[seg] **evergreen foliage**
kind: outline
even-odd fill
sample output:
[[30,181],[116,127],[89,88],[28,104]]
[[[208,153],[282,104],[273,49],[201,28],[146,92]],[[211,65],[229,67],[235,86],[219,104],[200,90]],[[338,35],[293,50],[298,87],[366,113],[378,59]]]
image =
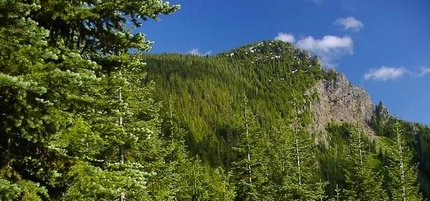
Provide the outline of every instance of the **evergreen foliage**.
[[51,0],[43,1],[0,0],[0,200],[246,200],[421,200],[430,196],[430,158],[430,127],[404,122],[390,116],[381,102],[376,109],[370,125],[377,135],[371,135],[360,130],[361,126],[346,124],[332,124],[328,126],[327,144],[318,144],[317,135],[307,128],[313,119],[310,104],[319,98],[311,89],[318,81],[334,79],[339,75],[333,70],[323,71],[317,58],[287,43],[279,41],[264,41],[212,56],[181,55],[177,54],[145,55],[151,44],[143,35],[134,31],[144,21],[175,12],[178,8],[160,0],[130,1]]
[[388,157],[392,160],[390,160],[388,172],[391,179],[389,186],[390,193],[393,200],[422,200],[422,199],[419,193],[417,182],[417,168],[415,164],[411,164],[413,155],[409,148],[408,148],[405,140],[404,131],[400,127],[399,123],[397,121],[394,126],[395,137],[391,143],[391,149],[388,150]]
[[162,151],[165,146],[160,137],[160,130],[159,106],[151,97],[153,85],[142,85],[142,73],[138,71],[140,77],[132,76],[144,65],[140,59],[128,53],[131,48],[141,51],[147,51],[150,45],[141,34],[133,34],[131,30],[140,26],[139,18],[147,19],[174,12],[178,8],[158,0],[125,2],[121,1],[21,1],[1,0],[0,5],[0,55],[1,121],[1,198],[7,200],[38,200],[55,199],[78,200],[112,200],[120,197],[135,200],[161,199],[160,197],[172,196],[173,189],[168,189],[168,193],[152,187],[159,180],[153,179],[157,173],[170,164],[165,164]]
[[[304,95],[306,91],[313,86],[324,74],[316,58],[310,57],[307,53],[281,41],[265,41],[260,43],[250,45],[212,57],[203,57],[192,55],[177,55],[173,54],[147,55],[142,58],[148,63],[148,78],[156,83],[157,98],[165,102],[172,99],[180,121],[188,128],[190,133],[187,142],[192,153],[199,154],[203,161],[208,161],[213,165],[229,165],[234,159],[231,142],[236,141],[240,132],[235,125],[240,125],[236,116],[240,113],[244,95],[248,98],[249,104],[254,112],[258,123],[264,128],[269,128],[277,119],[292,117],[292,100],[305,100],[309,101],[316,98],[316,94]],[[308,116],[306,120],[308,124],[310,120]]]
[[377,160],[376,155],[370,151],[370,145],[365,138],[365,133],[358,131],[358,126],[352,126],[350,131],[349,146],[349,151],[345,157],[343,166],[345,170],[345,188],[344,192],[347,200],[387,200],[387,194],[384,190],[382,173],[383,169],[381,162]]
[[[371,125],[378,136],[369,138],[369,134],[356,129],[363,126],[342,125],[329,127],[329,145],[320,144],[316,145],[316,135],[310,134],[306,127],[312,121],[312,114],[308,111],[301,112],[296,108],[307,108],[309,104],[318,97],[309,91],[320,79],[334,79],[337,75],[332,69],[326,72],[319,67],[318,60],[286,43],[278,41],[264,41],[213,56],[180,55],[176,54],[146,55],[142,58],[148,62],[148,77],[156,82],[157,97],[161,100],[175,100],[173,105],[178,115],[178,121],[182,123],[187,131],[185,142],[193,155],[198,155],[203,161],[214,167],[222,166],[227,170],[232,170],[236,188],[236,200],[272,200],[293,199],[314,200],[320,199],[379,200],[391,199],[389,168],[390,159],[387,155],[387,150],[393,146],[384,142],[395,136],[390,134],[391,118],[382,105],[377,106]],[[247,101],[247,112],[255,121],[253,135],[244,135],[244,95]],[[417,137],[424,138],[426,126],[421,128],[416,136],[408,135],[409,147],[416,147],[418,142],[425,145],[425,140],[411,140]],[[303,151],[303,169],[298,170],[296,147]],[[298,183],[298,175],[307,173],[307,185]],[[248,161],[246,149],[248,145],[252,147],[251,156]],[[252,173],[253,183],[249,182],[249,169],[256,169]],[[295,117],[298,127],[293,127]]]
[[237,160],[232,163],[234,175],[236,178],[236,189],[238,197],[236,198],[239,200],[261,200],[263,195],[261,189],[266,179],[264,175],[264,171],[261,170],[263,155],[263,151],[260,139],[261,134],[259,130],[259,126],[251,109],[248,105],[248,101],[246,95],[243,104],[243,110],[242,115],[239,116],[240,128],[241,132],[237,144],[232,150],[236,152]]

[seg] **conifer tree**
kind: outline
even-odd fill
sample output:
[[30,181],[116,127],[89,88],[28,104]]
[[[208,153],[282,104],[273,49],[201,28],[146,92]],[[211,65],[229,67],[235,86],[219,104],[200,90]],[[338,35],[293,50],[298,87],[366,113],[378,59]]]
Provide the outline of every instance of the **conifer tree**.
[[151,178],[151,179],[155,185],[151,187],[158,192],[155,199],[160,200],[164,200],[168,199],[175,200],[183,200],[187,195],[189,186],[187,182],[187,173],[191,165],[192,161],[187,150],[186,151],[185,139],[187,132],[179,125],[178,120],[173,107],[173,102],[171,98],[164,108],[166,109],[166,116],[163,120],[161,125],[162,131],[162,135],[163,144],[162,142],[163,165],[159,169],[157,175]]
[[286,190],[286,194],[288,199],[297,200],[319,200],[324,198],[324,188],[325,184],[321,180],[319,174],[319,167],[318,160],[316,160],[316,149],[314,142],[308,133],[306,133],[303,129],[298,128],[293,131],[293,135],[290,139],[289,145],[290,147],[290,153],[292,153],[293,158],[290,158],[289,171],[285,177],[284,184]]
[[213,200],[220,201],[226,200],[229,201],[234,200],[235,196],[234,187],[230,180],[232,176],[224,171],[221,167],[215,168],[211,168],[207,165],[203,163],[200,159],[196,158],[196,159],[191,160],[185,171],[185,180],[183,184],[187,186],[181,192],[180,196],[178,200],[205,201],[209,201]]
[[[145,94],[132,94],[148,91],[147,87],[126,79],[119,72],[126,73],[143,66],[142,61],[127,52],[132,48],[141,51],[146,51],[150,45],[140,33],[135,34],[131,30],[142,25],[140,19],[154,19],[160,14],[169,14],[178,8],[160,0],[134,2],[116,1],[38,1],[34,2],[5,0],[0,2],[1,17],[0,30],[0,66],[1,70],[0,77],[2,122],[1,127],[1,159],[2,185],[6,185],[16,190],[4,194],[19,199],[42,199],[63,197],[70,200],[83,199],[130,199],[143,200],[148,199],[147,180],[153,174],[158,164],[162,164],[159,152],[159,119],[156,114],[158,106]],[[137,97],[145,97],[145,101],[138,103]],[[145,104],[138,115],[137,108]],[[148,155],[158,159],[154,161]]]
[[[78,126],[87,127],[81,120],[93,105],[93,95],[98,92],[91,87],[98,81],[94,72],[98,68],[96,64],[81,57],[78,51],[68,49],[61,43],[54,47],[48,44],[50,32],[41,26],[34,18],[34,13],[42,10],[41,5],[24,1],[0,1],[0,8],[1,12],[0,19],[0,80],[1,96],[0,109],[2,113],[0,129],[1,135],[1,159],[2,179],[7,180],[2,184],[9,184],[17,190],[16,199],[46,199],[50,196],[58,195],[58,190],[67,186],[64,178],[67,173],[67,168],[74,156],[69,155],[81,145],[80,139],[65,134]],[[76,146],[74,150],[67,150],[58,147],[60,137],[62,142],[70,144],[71,139]],[[48,194],[47,188],[54,190]]]
[[344,191],[347,200],[387,200],[387,195],[383,188],[382,165],[377,159],[375,155],[369,152],[369,146],[363,133],[358,130],[359,126],[351,126],[349,140],[349,151],[347,155],[343,156],[346,181],[346,188]]
[[306,114],[306,105],[304,104],[303,110],[299,110],[299,102],[296,101],[293,105],[295,109],[293,115],[293,119],[291,123],[291,131],[288,140],[289,152],[292,157],[289,158],[288,165],[289,170],[285,176],[283,182],[286,193],[285,194],[287,200],[319,200],[324,199],[324,188],[325,184],[322,181],[319,174],[319,164],[317,159],[316,161],[316,149],[315,142],[310,134],[306,132],[303,126],[305,122],[302,118],[305,118]]
[[256,118],[248,104],[248,100],[245,96],[242,109],[243,111],[239,121],[241,125],[241,133],[237,145],[233,148],[237,153],[238,160],[232,163],[235,176],[236,184],[237,200],[260,200],[261,198],[260,189],[265,177],[263,176],[259,169],[262,165],[261,156],[262,158],[260,139],[260,132]]
[[422,200],[419,190],[417,180],[417,165],[412,163],[412,158],[413,156],[411,151],[408,147],[406,143],[404,130],[401,127],[400,123],[397,120],[394,124],[394,131],[395,137],[392,143],[388,154],[390,158],[389,162],[390,164],[388,171],[390,176],[391,180],[389,187],[392,198],[390,199],[395,200],[403,201],[410,200]]
[[288,182],[286,181],[288,177],[287,175],[291,173],[294,157],[291,147],[292,137],[292,131],[289,124],[287,120],[278,120],[275,128],[273,131],[274,135],[271,138],[271,142],[270,151],[268,155],[270,158],[271,175],[270,180],[274,183],[272,187],[274,191],[274,196],[275,200],[286,200],[288,196],[289,191]]

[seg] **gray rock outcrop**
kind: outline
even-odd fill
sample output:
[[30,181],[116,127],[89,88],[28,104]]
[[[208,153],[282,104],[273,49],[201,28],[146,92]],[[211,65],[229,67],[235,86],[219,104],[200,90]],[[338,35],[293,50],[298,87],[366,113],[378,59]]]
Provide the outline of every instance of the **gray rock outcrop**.
[[349,123],[358,124],[372,136],[373,132],[368,125],[374,112],[375,108],[369,95],[361,88],[352,85],[344,75],[339,73],[335,73],[335,76],[329,79],[324,79],[318,82],[314,88],[314,92],[318,93],[319,97],[311,106],[311,109],[314,114],[314,118],[313,122],[310,126],[310,129],[315,132],[326,133],[326,127],[330,122],[337,123],[347,122]]

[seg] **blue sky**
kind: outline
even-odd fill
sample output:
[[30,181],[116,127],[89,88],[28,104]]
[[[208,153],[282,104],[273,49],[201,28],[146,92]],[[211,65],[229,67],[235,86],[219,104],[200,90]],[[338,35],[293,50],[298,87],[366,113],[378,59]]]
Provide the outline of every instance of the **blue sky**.
[[425,0],[171,0],[171,4],[180,4],[181,8],[178,12],[170,16],[162,16],[158,22],[147,21],[139,31],[146,33],[147,38],[155,42],[151,52],[156,53],[166,52],[204,54],[215,54],[248,44],[263,40],[277,39],[291,42],[301,48],[309,50],[320,57],[325,66],[333,68],[345,74],[356,85],[362,87],[371,95],[373,102],[383,101],[391,113],[406,120],[419,122],[430,125],[430,0]]

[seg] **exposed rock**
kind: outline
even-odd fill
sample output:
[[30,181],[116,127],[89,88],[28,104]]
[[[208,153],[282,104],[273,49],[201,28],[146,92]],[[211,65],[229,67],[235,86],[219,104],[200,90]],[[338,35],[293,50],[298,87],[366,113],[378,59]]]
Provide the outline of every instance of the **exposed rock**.
[[388,119],[389,115],[388,109],[385,106],[381,100],[378,105],[375,106],[375,113],[374,111],[375,118],[380,120],[384,119]]
[[368,94],[361,88],[353,86],[343,74],[335,73],[333,77],[319,81],[314,88],[314,92],[318,93],[319,97],[310,107],[314,114],[314,120],[310,127],[311,130],[315,132],[326,133],[326,127],[330,122],[339,123],[345,122],[358,124],[372,136],[373,132],[368,125],[374,112],[375,108]]

